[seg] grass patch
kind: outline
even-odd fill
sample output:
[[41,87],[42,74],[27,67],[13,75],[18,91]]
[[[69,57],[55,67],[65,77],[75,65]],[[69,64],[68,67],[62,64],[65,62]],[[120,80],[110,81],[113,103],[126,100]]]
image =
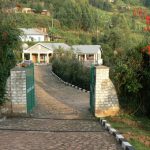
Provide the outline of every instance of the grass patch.
[[119,115],[121,116],[110,117],[106,118],[110,124],[122,134],[133,146],[136,150],[149,150],[150,148],[150,119],[143,117],[138,117],[126,115]]

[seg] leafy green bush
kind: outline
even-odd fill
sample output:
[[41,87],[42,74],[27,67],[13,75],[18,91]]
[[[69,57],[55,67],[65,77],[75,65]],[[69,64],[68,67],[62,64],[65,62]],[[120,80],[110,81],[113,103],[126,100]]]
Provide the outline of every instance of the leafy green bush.
[[11,16],[13,20],[14,18],[17,27],[22,28],[31,28],[44,27],[48,27],[49,23],[51,22],[51,18],[49,16],[45,16],[37,14],[29,14],[19,13],[15,13],[17,14],[12,14]]
[[15,66],[16,62],[15,55],[14,51],[20,46],[20,38],[19,40],[20,31],[14,27],[10,19],[8,23],[7,21],[9,20],[2,18],[5,16],[7,18],[9,17],[5,15],[3,16],[1,13],[0,18],[2,20],[4,20],[0,22],[0,105],[2,105],[5,101],[4,97],[5,95],[5,88],[7,80],[8,77],[10,73],[10,69]]
[[113,60],[115,61],[113,65],[112,67],[111,65],[111,77],[115,84],[119,97],[120,103],[123,109],[127,110],[131,113],[136,114],[145,114],[150,117],[150,109],[149,111],[150,105],[150,93],[149,95],[150,88],[149,83],[150,85],[150,73],[149,62],[149,58],[148,54],[141,52],[144,46],[143,44],[133,49],[129,50],[128,50],[121,55],[116,55]]
[[52,61],[52,68],[55,73],[65,81],[77,86],[83,88],[87,90],[89,90],[90,78],[90,72],[89,68],[86,68],[83,64],[79,62],[71,52],[66,52],[58,50],[56,51],[55,52],[54,57]]

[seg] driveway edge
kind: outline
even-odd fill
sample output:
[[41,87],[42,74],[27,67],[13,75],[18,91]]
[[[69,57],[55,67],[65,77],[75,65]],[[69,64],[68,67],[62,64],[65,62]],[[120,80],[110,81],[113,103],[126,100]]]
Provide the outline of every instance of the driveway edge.
[[124,138],[122,134],[119,133],[116,129],[112,128],[110,124],[106,122],[108,121],[102,118],[99,118],[99,121],[100,123],[104,128],[106,130],[112,135],[114,136],[117,141],[121,146],[123,149],[124,150],[135,150],[131,144]]

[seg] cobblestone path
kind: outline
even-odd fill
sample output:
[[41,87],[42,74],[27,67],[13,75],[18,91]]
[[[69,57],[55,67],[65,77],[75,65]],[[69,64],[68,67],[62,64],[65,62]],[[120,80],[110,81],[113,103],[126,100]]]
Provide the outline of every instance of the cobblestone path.
[[5,121],[0,122],[0,150],[121,150],[120,146],[119,146],[114,138],[108,134],[92,116],[88,110],[89,106],[89,95],[71,87],[65,85],[52,76],[50,69],[50,66],[36,66],[35,69],[36,83],[36,87],[37,105],[33,113],[31,118],[10,118]]

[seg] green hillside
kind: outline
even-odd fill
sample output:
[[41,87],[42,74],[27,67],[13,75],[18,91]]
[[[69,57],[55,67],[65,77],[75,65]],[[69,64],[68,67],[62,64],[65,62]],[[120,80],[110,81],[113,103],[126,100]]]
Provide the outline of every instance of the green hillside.
[[[38,13],[34,14],[23,14],[19,13],[12,16],[15,19],[17,27],[31,28],[32,27],[45,27],[49,29],[49,34],[57,36],[62,37],[61,40],[69,44],[73,44],[78,43],[82,44],[99,43],[102,37],[106,32],[114,30],[118,30],[121,34],[125,31],[130,35],[134,43],[137,42],[142,41],[145,34],[143,31],[146,25],[146,20],[144,16],[150,14],[150,0],[116,0],[112,3],[105,0],[38,0],[35,2],[32,0],[16,0],[13,5],[15,7],[16,5],[22,8],[25,7],[29,7],[39,12],[44,9],[46,9],[50,12],[50,16],[43,16]],[[143,18],[138,16],[139,8],[143,10]],[[134,11],[137,11],[137,15],[135,17],[133,14]],[[122,35],[125,36],[127,35]]]

